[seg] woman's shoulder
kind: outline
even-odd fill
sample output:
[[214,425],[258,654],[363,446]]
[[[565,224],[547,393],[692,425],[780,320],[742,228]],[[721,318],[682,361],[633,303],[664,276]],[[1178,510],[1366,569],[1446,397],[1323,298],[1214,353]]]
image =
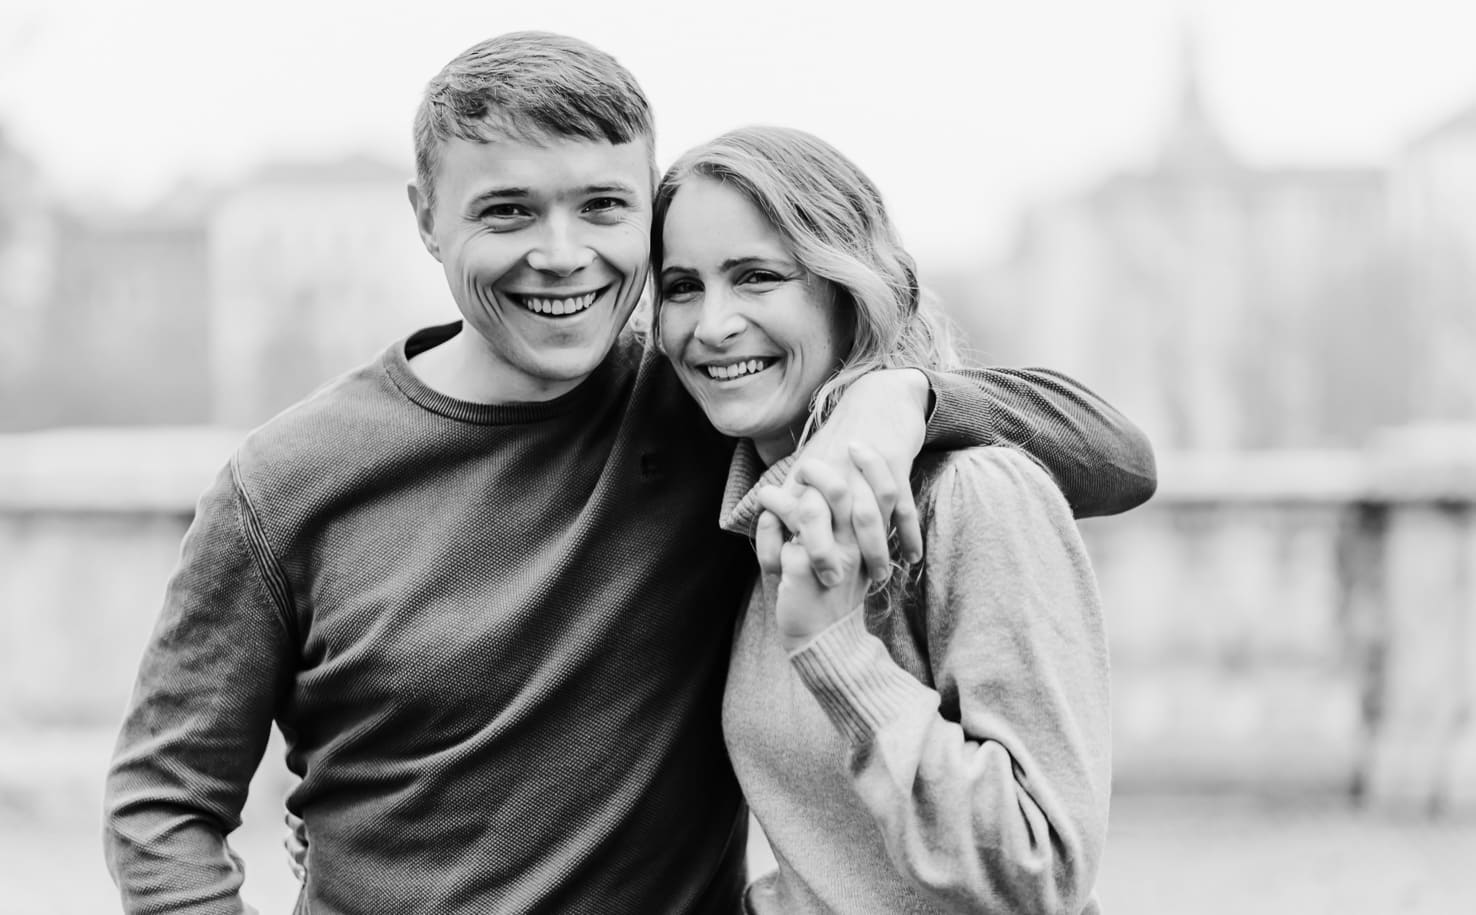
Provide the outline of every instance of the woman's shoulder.
[[1065,500],[1047,469],[1025,451],[1011,446],[995,445],[923,454],[916,463],[913,476],[914,492],[920,504],[971,502],[980,498],[992,504],[1019,499],[1043,499],[1049,502],[1059,502],[1062,509],[1066,510]]
[[921,576],[946,591],[961,581],[1000,589],[1009,582],[1044,574],[1058,582],[1074,581],[1091,590],[1090,563],[1072,512],[1047,470],[1021,449],[1004,446],[975,447],[928,458],[923,487],[916,495],[925,544]]

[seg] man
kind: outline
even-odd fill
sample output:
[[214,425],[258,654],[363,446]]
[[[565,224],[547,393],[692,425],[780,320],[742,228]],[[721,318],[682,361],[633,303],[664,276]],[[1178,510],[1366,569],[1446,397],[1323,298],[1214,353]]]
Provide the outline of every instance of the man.
[[[653,171],[651,114],[635,80],[609,56],[572,38],[518,32],[468,49],[431,81],[416,118],[417,179],[409,193],[424,244],[444,269],[463,322],[421,331],[251,434],[201,500],[141,671],[108,779],[106,845],[109,864],[130,912],[241,912],[241,870],[227,845],[274,719],[286,737],[288,766],[303,779],[287,802],[312,837],[303,903],[310,912],[734,912],[743,883],[745,812],[722,749],[718,707],[734,615],[755,570],[744,540],[720,533],[715,521],[732,445],[710,429],[663,362],[624,328],[646,281]],[[937,445],[1029,440],[1083,513],[1121,510],[1147,497],[1153,485],[1151,455],[1141,437],[1105,405],[1047,375],[986,373],[975,380],[935,376],[930,440]],[[916,371],[862,379],[816,445],[842,455],[848,438],[868,438],[905,467],[921,438],[928,388]],[[890,505],[857,516],[876,544]]]

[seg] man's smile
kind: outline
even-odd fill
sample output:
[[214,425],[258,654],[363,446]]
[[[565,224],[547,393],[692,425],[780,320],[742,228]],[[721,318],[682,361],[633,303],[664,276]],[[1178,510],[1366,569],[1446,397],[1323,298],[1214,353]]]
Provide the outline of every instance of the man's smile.
[[565,317],[579,314],[589,309],[601,294],[610,287],[603,288],[583,293],[571,295],[552,296],[547,294],[537,295],[505,293],[508,298],[525,309],[541,316],[550,317]]

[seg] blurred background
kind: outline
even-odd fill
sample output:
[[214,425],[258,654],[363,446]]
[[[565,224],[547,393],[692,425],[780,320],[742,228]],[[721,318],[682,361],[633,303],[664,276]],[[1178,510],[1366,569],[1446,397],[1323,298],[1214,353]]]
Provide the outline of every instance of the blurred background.
[[[757,0],[701,12],[693,4],[551,0],[522,7],[451,0],[433,5],[261,1],[248,5],[9,1],[0,10],[0,914],[116,910],[99,845],[101,779],[138,660],[196,496],[245,430],[419,326],[455,318],[438,266],[421,248],[402,189],[412,173],[409,126],[423,84],[447,59],[478,39],[519,27],[571,32],[612,52],[638,75],[657,110],[659,163],[733,125],[763,121],[806,128],[843,148],[881,185],[923,270],[983,363],[1049,366],[1075,376],[1143,426],[1160,452],[1160,494],[1131,515],[1082,523],[1102,586],[1113,644],[1116,780],[1112,834],[1098,889],[1109,912],[1448,913],[1476,911],[1476,348],[1476,10],[1463,0],[1279,0],[856,4]],[[247,859],[247,897],[268,912],[289,910],[295,890],[279,845],[280,798],[289,785],[278,744],[268,751],[236,845]]]

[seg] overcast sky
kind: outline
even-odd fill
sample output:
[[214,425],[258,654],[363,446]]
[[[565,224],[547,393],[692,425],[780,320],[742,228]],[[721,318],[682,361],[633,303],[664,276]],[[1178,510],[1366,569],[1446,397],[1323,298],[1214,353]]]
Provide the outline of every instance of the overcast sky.
[[769,122],[804,127],[835,143],[868,170],[886,193],[908,240],[927,260],[986,251],[1000,242],[1019,205],[1149,160],[1171,104],[1185,25],[1198,35],[1207,94],[1231,138],[1252,161],[1268,164],[1382,164],[1411,136],[1476,100],[1476,7],[1474,0],[904,0],[894,3],[741,0],[728,4],[559,0],[372,3],[259,0],[247,3],[6,0],[0,7],[0,123],[67,197],[141,203],[186,176],[223,181],[271,157],[325,158],[362,149],[409,165],[409,123],[423,83],[447,60],[475,40],[514,28],[544,28],[578,35],[616,54],[641,80],[656,107],[662,164],[690,145],[740,123]]

